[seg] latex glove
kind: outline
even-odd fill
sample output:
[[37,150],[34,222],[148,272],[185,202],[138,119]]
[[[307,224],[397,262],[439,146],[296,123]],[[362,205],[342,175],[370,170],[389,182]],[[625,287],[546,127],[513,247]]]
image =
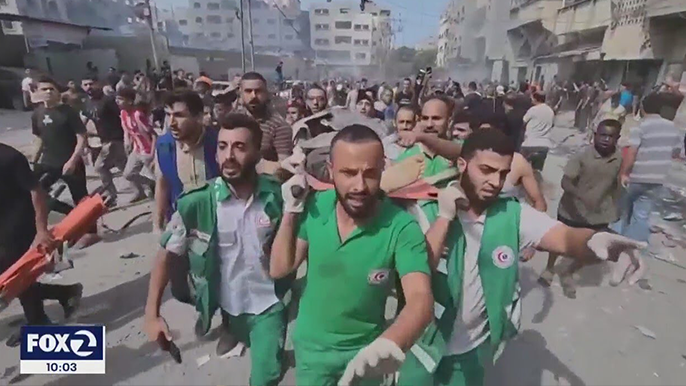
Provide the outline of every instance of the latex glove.
[[445,188],[440,191],[438,195],[438,216],[449,220],[453,220],[456,217],[458,209],[466,209],[468,206],[468,201],[465,194],[459,186],[458,182],[452,182]]
[[395,373],[400,367],[405,359],[405,355],[398,345],[394,342],[385,338],[378,338],[369,345],[358,352],[356,356],[349,362],[344,373],[338,383],[339,386],[349,386],[354,380],[366,377],[374,378],[389,374]]
[[290,213],[302,213],[304,209],[306,197],[309,189],[305,174],[301,173],[293,176],[282,185],[282,195],[284,202],[284,211]]
[[644,242],[639,242],[621,235],[605,232],[598,232],[589,239],[587,243],[588,248],[601,260],[609,260],[611,252],[613,256],[618,256],[622,253],[645,248],[648,244]]

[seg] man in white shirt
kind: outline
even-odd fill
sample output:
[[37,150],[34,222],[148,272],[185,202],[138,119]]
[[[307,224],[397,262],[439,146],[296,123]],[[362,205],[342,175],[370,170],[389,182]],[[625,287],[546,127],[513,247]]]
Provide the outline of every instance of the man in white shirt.
[[[608,260],[610,251],[620,253],[642,247],[646,245],[622,236],[580,228],[571,228],[512,198],[498,198],[510,169],[515,146],[505,134],[496,129],[482,129],[474,132],[465,142],[457,162],[461,177],[458,188],[457,183],[441,191],[439,198],[438,218],[426,234],[430,261],[435,270],[432,284],[435,301],[436,322],[413,347],[401,370],[399,385],[462,385],[477,386],[483,384],[486,364],[494,359],[506,340],[517,334],[521,309],[518,279],[518,255],[524,249],[530,247],[581,259],[597,257]],[[470,204],[458,208],[456,202],[466,197]]]
[[223,326],[217,349],[218,357],[227,354],[240,341],[250,347],[252,367],[250,385],[277,385],[280,378],[286,327],[286,307],[282,300],[289,287],[290,278],[274,281],[268,274],[268,261],[272,240],[281,218],[283,204],[280,184],[274,180],[256,173],[255,167],[260,158],[261,130],[257,120],[242,114],[230,114],[222,122],[218,137],[217,158],[221,172],[220,177],[210,181],[203,187],[184,194],[179,200],[177,208],[162,237],[161,246],[151,276],[145,315],[145,330],[150,340],[160,342],[161,346],[171,339],[166,321],[160,314],[161,299],[172,270],[187,270],[183,279],[192,283],[193,294],[184,299],[179,298],[172,284],[172,293],[177,299],[194,304],[199,312],[199,318],[195,328],[196,334],[203,335],[209,331],[213,314],[221,308]]
[[32,109],[33,105],[32,95],[35,88],[35,84],[31,74],[31,70],[27,68],[25,71],[26,77],[22,81],[21,86],[23,98],[24,110],[27,111]]
[[532,95],[532,101],[533,105],[526,113],[523,118],[525,126],[524,141],[521,147],[521,153],[532,165],[535,170],[542,171],[549,150],[552,145],[551,138],[551,134],[554,122],[555,113],[545,102],[545,94],[537,92]]

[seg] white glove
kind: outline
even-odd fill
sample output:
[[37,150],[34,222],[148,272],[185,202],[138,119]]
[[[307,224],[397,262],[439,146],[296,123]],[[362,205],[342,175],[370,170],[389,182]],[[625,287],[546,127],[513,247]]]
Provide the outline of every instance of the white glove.
[[587,243],[588,248],[601,260],[607,260],[610,256],[610,251],[612,251],[614,255],[618,255],[623,252],[627,252],[638,249],[642,249],[647,247],[647,243],[633,240],[624,236],[607,232],[598,232],[589,239]]
[[457,216],[457,208],[464,209],[468,208],[468,201],[465,194],[459,186],[458,182],[452,182],[445,188],[440,191],[438,195],[438,216],[449,220],[453,220]]
[[339,381],[337,386],[348,386],[356,379],[367,377],[372,378],[380,377],[387,374],[394,374],[400,367],[405,359],[405,355],[398,345],[394,342],[385,338],[377,338],[371,344],[359,351],[355,357],[349,362],[343,375]]
[[[282,195],[284,202],[284,211],[290,213],[302,213],[304,209],[306,197],[309,189],[305,174],[296,174],[282,185]],[[300,191],[297,198],[294,194],[293,188]]]

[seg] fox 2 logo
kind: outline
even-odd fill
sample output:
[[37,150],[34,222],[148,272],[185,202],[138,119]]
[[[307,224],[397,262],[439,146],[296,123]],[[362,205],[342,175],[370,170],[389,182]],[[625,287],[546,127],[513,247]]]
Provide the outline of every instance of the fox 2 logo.
[[23,326],[22,331],[21,360],[103,360],[105,345],[105,326]]

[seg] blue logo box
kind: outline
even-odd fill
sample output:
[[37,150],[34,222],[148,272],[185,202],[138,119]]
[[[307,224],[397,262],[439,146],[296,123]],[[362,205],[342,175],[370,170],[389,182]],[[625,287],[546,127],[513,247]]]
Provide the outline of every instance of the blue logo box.
[[21,353],[20,360],[44,360],[99,361],[104,360],[105,350],[105,327],[101,325],[77,325],[73,326],[23,326],[21,330],[22,336]]

